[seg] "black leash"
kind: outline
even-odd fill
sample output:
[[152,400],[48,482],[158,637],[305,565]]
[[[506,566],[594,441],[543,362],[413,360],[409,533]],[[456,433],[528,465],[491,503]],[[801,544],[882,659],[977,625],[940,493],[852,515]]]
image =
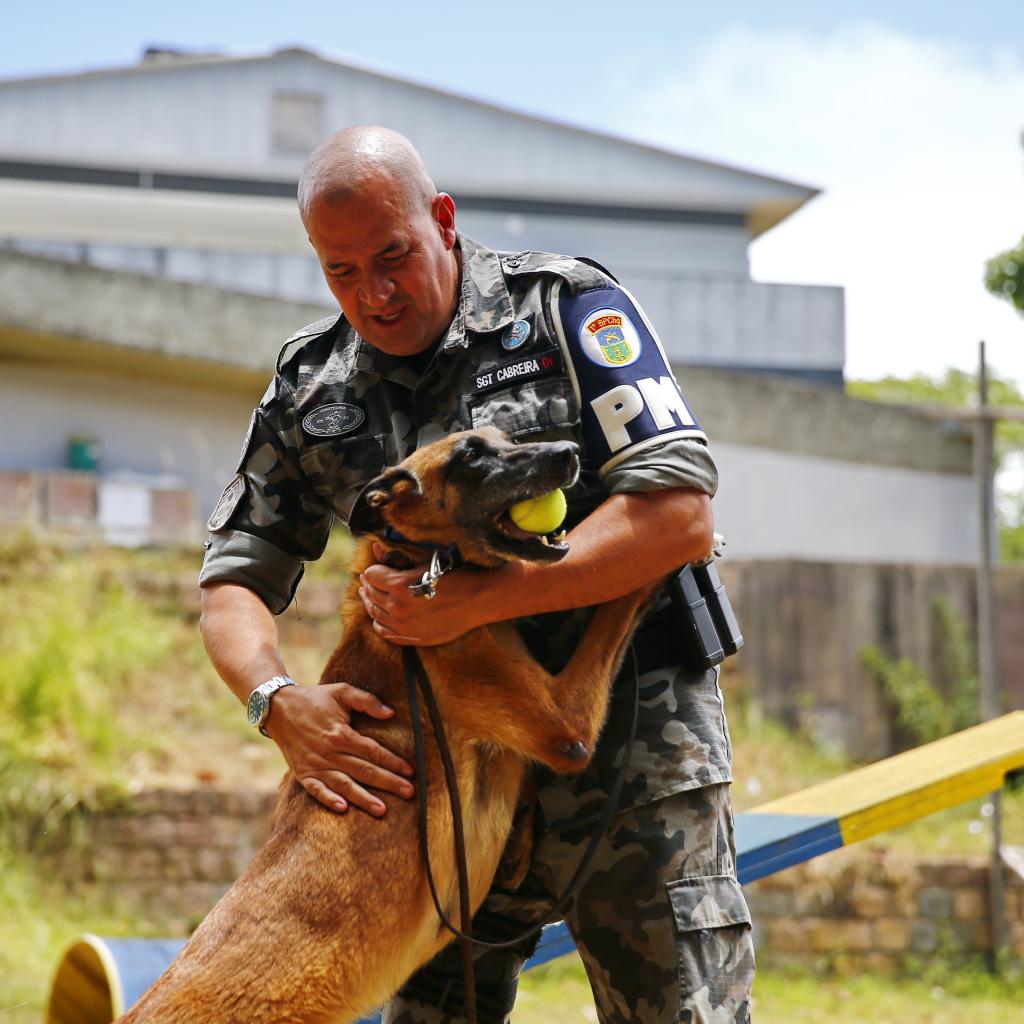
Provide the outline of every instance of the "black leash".
[[[549,923],[561,919],[591,863],[616,811],[630,761],[637,728],[640,690],[638,661],[635,650],[630,643],[634,685],[633,715],[624,758],[616,773],[602,816],[567,886],[545,918],[513,939],[495,942],[474,938],[471,931],[472,917],[462,812],[454,767],[441,718],[428,676],[415,647],[402,647],[404,674],[413,732],[417,773],[419,778],[418,813],[420,847],[429,887],[436,911],[443,925],[459,939],[462,952],[467,1024],[476,1024],[476,1001],[473,953],[474,944],[491,949],[503,949],[519,946],[538,933]],[[451,922],[441,905],[429,858],[426,753],[420,717],[417,682],[422,693],[442,762],[451,808],[460,901],[460,928]]]

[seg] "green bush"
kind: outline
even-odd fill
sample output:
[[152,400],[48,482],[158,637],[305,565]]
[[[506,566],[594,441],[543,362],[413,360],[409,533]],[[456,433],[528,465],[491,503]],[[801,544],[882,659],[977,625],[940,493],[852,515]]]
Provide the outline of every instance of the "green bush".
[[909,658],[889,659],[877,647],[867,646],[860,650],[861,662],[879,682],[896,712],[898,724],[919,744],[930,742],[978,723],[979,683],[975,665],[975,655],[965,622],[943,598],[936,598],[931,605],[941,643],[940,662],[951,682],[949,695],[945,696],[918,665]]

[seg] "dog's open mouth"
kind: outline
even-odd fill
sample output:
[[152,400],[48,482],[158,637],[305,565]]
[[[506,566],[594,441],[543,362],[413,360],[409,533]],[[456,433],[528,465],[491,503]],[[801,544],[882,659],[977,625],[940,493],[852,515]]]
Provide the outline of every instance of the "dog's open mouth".
[[507,509],[494,517],[493,522],[498,532],[503,538],[513,542],[521,557],[529,557],[538,555],[542,558],[560,557],[569,551],[569,546],[565,539],[566,531],[562,528],[546,534],[538,534],[523,530],[513,522]]

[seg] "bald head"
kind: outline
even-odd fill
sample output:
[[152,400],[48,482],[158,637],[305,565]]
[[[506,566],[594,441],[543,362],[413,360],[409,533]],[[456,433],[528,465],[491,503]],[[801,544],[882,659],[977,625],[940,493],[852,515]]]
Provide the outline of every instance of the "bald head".
[[310,209],[321,200],[331,203],[344,202],[384,185],[392,186],[414,206],[429,207],[438,192],[419,154],[406,137],[392,130],[377,126],[357,126],[338,131],[323,141],[312,154],[301,174],[298,186],[298,203],[301,217],[308,226]]

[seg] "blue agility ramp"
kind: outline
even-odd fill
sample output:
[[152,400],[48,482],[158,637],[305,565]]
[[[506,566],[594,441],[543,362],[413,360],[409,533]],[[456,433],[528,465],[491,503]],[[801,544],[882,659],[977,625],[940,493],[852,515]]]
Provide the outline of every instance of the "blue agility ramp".
[[[766,804],[736,817],[737,870],[740,883],[748,883],[860,840],[1001,788],[1008,773],[1024,767],[1024,710],[1015,712]],[[184,944],[184,940],[114,939],[85,935],[66,951],[54,977],[46,1024],[110,1024],[156,980]],[[575,950],[564,923],[546,927],[535,954],[526,966],[526,970]],[[361,1024],[379,1024],[378,1016]]]

